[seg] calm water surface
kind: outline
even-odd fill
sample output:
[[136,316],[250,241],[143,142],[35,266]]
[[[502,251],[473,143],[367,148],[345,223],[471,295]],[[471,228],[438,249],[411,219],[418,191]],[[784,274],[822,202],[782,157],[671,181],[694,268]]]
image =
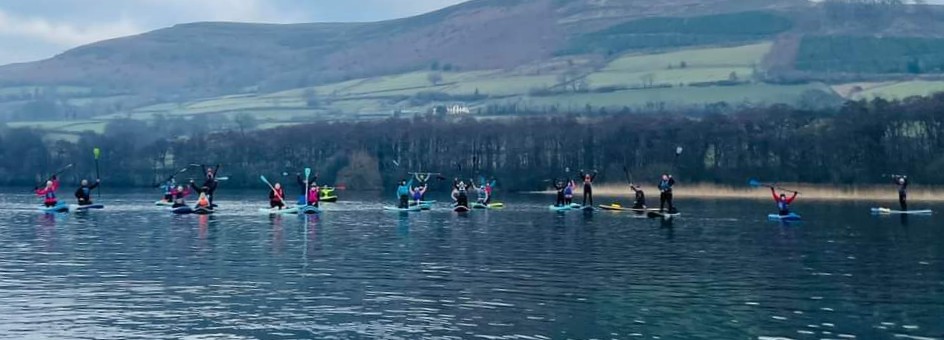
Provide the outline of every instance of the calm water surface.
[[[462,218],[445,209],[408,215],[380,211],[380,198],[371,195],[328,206],[320,217],[264,217],[255,212],[263,203],[258,196],[220,197],[221,210],[214,216],[173,216],[163,209],[138,202],[153,202],[155,197],[143,194],[105,196],[107,210],[81,215],[43,215],[35,212],[32,197],[7,190],[0,200],[0,338],[189,339],[330,339],[373,338],[396,339],[692,339],[944,338],[944,224],[941,217],[882,218],[869,216],[867,203],[798,202],[797,208],[809,221],[787,226],[765,221],[772,204],[748,201],[681,201],[684,217],[669,223],[607,212],[558,214],[546,211],[547,197],[519,196],[505,197],[510,206],[502,211],[476,212]],[[249,202],[224,201],[242,197]]]

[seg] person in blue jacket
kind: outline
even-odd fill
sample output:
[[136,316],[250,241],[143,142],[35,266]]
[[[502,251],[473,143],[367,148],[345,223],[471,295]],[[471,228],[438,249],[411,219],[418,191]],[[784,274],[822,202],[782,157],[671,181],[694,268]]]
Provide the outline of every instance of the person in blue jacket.
[[407,181],[405,180],[401,180],[396,193],[399,200],[399,205],[397,206],[401,209],[409,209],[409,200],[413,182],[412,178],[411,180]]

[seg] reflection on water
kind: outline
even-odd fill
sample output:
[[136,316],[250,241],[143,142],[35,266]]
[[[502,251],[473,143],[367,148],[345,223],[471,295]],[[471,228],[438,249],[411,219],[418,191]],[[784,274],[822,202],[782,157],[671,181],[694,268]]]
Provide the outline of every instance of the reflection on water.
[[149,201],[145,195],[112,196],[108,210],[80,215],[43,215],[33,212],[26,195],[0,195],[0,320],[0,338],[130,339],[134,338],[247,339],[344,338],[624,339],[629,338],[944,338],[944,254],[939,217],[884,218],[868,216],[868,206],[841,204],[798,205],[808,221],[796,224],[767,223],[768,204],[734,201],[683,202],[685,215],[669,222],[604,211],[552,213],[540,197],[512,197],[508,209],[457,215],[444,206],[437,211],[407,214],[380,212],[380,203],[371,199],[328,205],[321,216],[267,216],[254,213],[259,207],[246,203],[220,201],[222,208],[213,216],[174,216],[157,207],[133,205],[135,201]]

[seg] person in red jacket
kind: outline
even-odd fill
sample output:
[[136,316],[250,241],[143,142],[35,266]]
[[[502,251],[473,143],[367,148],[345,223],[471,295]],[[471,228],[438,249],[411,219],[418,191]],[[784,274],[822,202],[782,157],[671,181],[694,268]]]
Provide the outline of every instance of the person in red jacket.
[[56,176],[54,176],[49,180],[47,181],[44,188],[39,188],[35,191],[37,195],[43,197],[44,201],[43,203],[45,207],[53,207],[58,205],[58,200],[56,196],[56,192],[59,187],[59,182]]
[[798,196],[798,192],[793,193],[792,197],[787,198],[786,194],[782,193],[778,194],[775,189],[771,187],[772,196],[777,204],[779,211],[779,216],[785,216],[790,215],[790,211],[789,206]]
[[273,187],[269,194],[270,202],[270,208],[277,208],[282,209],[285,207],[284,198],[284,191],[280,183],[275,183]]

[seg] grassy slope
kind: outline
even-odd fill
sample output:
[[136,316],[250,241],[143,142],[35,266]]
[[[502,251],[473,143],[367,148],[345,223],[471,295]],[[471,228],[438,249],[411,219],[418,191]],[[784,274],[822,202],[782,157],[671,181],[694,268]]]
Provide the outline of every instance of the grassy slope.
[[[136,108],[129,111],[81,121],[25,123],[15,123],[10,126],[31,126],[59,133],[74,133],[87,130],[100,132],[107,120],[121,118],[152,119],[153,115],[186,116],[213,114],[224,114],[231,117],[243,112],[251,113],[261,121],[261,129],[317,119],[354,119],[360,114],[391,114],[395,110],[425,112],[432,104],[415,105],[407,98],[422,92],[442,92],[454,95],[469,95],[477,91],[491,98],[468,105],[482,107],[492,104],[518,103],[537,107],[555,105],[560,110],[583,111],[586,106],[619,108],[625,106],[637,108],[653,103],[665,102],[668,106],[681,105],[697,105],[722,101],[733,103],[793,103],[805,90],[816,89],[831,92],[831,88],[821,85],[783,86],[754,83],[736,86],[692,87],[690,83],[727,80],[731,72],[736,72],[742,80],[749,80],[752,72],[771,48],[771,43],[754,43],[749,45],[733,47],[701,48],[647,55],[629,55],[617,58],[586,74],[593,88],[610,85],[637,86],[644,75],[653,74],[656,83],[674,84],[674,88],[631,90],[607,93],[568,94],[546,97],[530,97],[529,90],[558,86],[558,75],[564,69],[541,64],[519,69],[464,72],[442,72],[442,81],[435,86],[429,81],[429,71],[411,72],[396,75],[351,80],[309,88],[302,88],[266,94],[231,95],[179,103],[165,103]],[[308,107],[306,95],[316,93],[320,105],[315,108]],[[676,67],[683,61],[688,65],[684,70]]]

